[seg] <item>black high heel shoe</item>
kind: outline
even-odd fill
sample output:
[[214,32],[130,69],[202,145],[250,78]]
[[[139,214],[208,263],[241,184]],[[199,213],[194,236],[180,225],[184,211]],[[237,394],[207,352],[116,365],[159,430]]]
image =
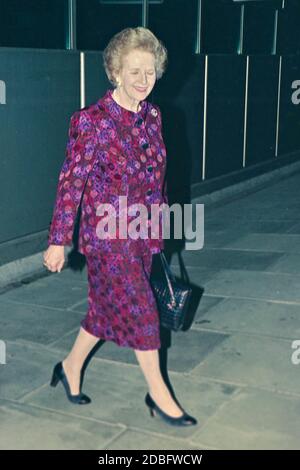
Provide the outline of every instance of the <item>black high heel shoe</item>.
[[56,387],[59,381],[61,381],[65,389],[67,397],[71,403],[82,405],[86,404],[90,404],[91,400],[86,394],[80,393],[76,395],[72,395],[71,393],[69,384],[65,373],[63,367],[62,362],[59,362],[54,368],[52,378],[50,384],[52,387]]
[[150,413],[152,417],[155,416],[155,412],[157,412],[163,420],[170,424],[174,426],[186,426],[195,425],[197,424],[197,420],[193,417],[189,415],[184,411],[183,410],[183,415],[178,417],[172,417],[167,414],[160,409],[156,404],[148,392],[145,398],[145,404],[149,407]]

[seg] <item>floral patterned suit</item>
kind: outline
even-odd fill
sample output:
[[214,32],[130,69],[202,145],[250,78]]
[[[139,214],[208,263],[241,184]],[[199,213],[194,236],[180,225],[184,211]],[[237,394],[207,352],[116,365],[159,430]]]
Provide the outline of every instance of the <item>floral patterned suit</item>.
[[[162,215],[159,216],[159,224],[151,234],[150,226],[151,222],[150,212],[151,204],[168,203],[165,180],[166,166],[166,149],[163,141],[161,113],[159,107],[145,100],[140,102],[140,111],[136,112],[130,111],[119,105],[112,96],[113,90],[109,89],[98,101],[74,113],[71,117],[65,158],[60,172],[52,219],[48,237],[48,245],[71,245],[78,207],[81,202],[81,217],[79,227],[78,251],[86,256],[89,286],[88,303],[88,311],[81,325],[86,331],[100,338],[113,341],[120,346],[125,346],[142,350],[160,348],[159,321],[157,307],[149,281],[153,253],[157,253],[164,248],[164,241],[162,237]],[[149,228],[143,238],[134,239],[130,237],[123,239],[119,236],[119,196],[127,196],[127,207],[133,204],[142,203],[148,208]],[[99,212],[99,206],[104,203],[110,203],[116,212],[116,237],[100,238],[97,229],[105,214]],[[126,214],[126,219],[128,224],[138,216]]]

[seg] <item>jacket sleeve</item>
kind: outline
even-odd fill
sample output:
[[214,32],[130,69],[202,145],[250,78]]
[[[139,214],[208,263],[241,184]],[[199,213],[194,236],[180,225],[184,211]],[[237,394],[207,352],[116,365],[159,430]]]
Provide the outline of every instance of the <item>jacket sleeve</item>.
[[95,129],[88,113],[84,111],[75,111],[71,117],[68,134],[68,139],[65,152],[65,159],[59,174],[52,219],[48,235],[48,245],[72,245],[72,238],[77,212],[86,181],[89,173],[93,166],[96,153],[96,138]]

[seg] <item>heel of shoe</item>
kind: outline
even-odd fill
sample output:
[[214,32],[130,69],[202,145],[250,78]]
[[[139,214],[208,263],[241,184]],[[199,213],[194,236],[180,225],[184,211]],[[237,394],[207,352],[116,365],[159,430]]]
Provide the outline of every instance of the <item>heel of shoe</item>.
[[149,394],[148,393],[145,397],[145,403],[149,410],[151,418],[152,416],[153,418],[156,414],[153,407],[153,403],[151,398]]
[[56,374],[54,370],[50,384],[50,386],[55,387],[56,387],[60,379]]
[[153,417],[157,416],[156,415],[153,409],[149,407],[150,416]]

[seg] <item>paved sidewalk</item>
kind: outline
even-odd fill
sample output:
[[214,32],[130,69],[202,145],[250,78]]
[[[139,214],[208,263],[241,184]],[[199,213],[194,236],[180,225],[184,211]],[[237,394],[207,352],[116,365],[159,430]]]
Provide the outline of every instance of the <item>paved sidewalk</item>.
[[[190,331],[172,333],[171,346],[167,351],[169,379],[179,401],[187,411],[198,418],[198,426],[183,428],[172,428],[156,417],[152,419],[144,403],[147,386],[132,349],[121,348],[111,342],[104,343],[91,360],[85,376],[84,391],[94,399],[91,405],[79,407],[68,402],[61,384],[55,389],[48,387],[53,365],[64,357],[75,339],[80,321],[87,309],[87,290],[86,269],[81,272],[68,269],[20,285],[6,291],[0,297],[0,336],[7,348],[7,365],[0,365],[0,449],[169,449],[300,449],[300,366],[292,363],[292,342],[300,339],[300,172],[255,192],[213,206],[205,207],[205,243],[202,251],[185,251],[183,258],[192,281],[206,289]],[[177,272],[175,255],[171,267]]]

